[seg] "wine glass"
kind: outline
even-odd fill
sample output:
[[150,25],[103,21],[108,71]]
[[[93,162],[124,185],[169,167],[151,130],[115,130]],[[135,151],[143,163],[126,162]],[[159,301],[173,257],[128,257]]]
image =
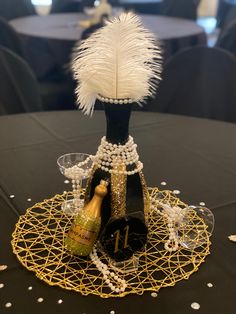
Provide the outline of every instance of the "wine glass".
[[79,210],[83,207],[84,201],[81,197],[81,191],[83,182],[88,179],[91,170],[93,165],[92,156],[85,153],[70,153],[60,156],[57,160],[57,164],[61,173],[67,178],[71,180],[72,184],[73,194],[74,198],[70,200],[66,200],[62,205],[62,209],[66,215],[73,215],[77,214]]
[[214,216],[212,212],[208,208],[201,206],[189,206],[186,211],[183,219],[181,223],[178,227],[177,230],[179,242],[181,246],[187,249],[194,249],[206,243],[212,234],[214,227]]

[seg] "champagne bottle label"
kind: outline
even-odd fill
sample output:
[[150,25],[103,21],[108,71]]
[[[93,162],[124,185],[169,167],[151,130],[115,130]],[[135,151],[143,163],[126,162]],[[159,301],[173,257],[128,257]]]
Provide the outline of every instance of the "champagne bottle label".
[[75,224],[76,225],[73,225],[68,234],[68,237],[73,240],[81,244],[89,246],[96,240],[97,233],[96,231],[88,230],[79,225]]

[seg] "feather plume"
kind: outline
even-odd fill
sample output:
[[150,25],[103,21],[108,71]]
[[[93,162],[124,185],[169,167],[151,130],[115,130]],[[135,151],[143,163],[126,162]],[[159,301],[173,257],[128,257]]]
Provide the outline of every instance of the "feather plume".
[[146,97],[151,96],[156,89],[157,83],[160,78],[161,66],[161,53],[154,35],[147,30],[142,24],[141,19],[130,11],[129,13],[123,13],[118,17],[113,18],[111,21],[107,21],[105,26],[99,29],[83,42],[75,49],[74,58],[72,65],[74,76],[78,83],[76,90],[77,100],[79,107],[86,115],[92,115],[95,102],[98,95],[108,98],[117,99],[131,99],[139,104],[145,101]]

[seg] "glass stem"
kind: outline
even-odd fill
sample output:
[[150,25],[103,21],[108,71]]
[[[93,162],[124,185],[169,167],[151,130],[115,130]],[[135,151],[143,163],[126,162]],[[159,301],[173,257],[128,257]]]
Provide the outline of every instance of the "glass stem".
[[76,207],[80,207],[81,203],[81,197],[80,199],[81,193],[82,179],[77,179],[76,182],[76,189],[74,199],[75,197],[75,203]]

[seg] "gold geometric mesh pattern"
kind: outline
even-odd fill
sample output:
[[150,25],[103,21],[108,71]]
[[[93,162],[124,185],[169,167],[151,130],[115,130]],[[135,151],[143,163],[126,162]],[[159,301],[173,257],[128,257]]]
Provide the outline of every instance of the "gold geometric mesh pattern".
[[[135,271],[123,273],[119,271],[119,277],[126,280],[128,286],[125,291],[119,294],[112,292],[105,282],[102,275],[91,261],[89,257],[84,258],[72,256],[66,249],[64,245],[64,240],[70,227],[72,222],[72,218],[63,214],[61,206],[64,201],[73,197],[72,193],[68,192],[67,194],[57,195],[52,198],[36,204],[27,210],[25,214],[20,217],[16,225],[12,242],[13,251],[21,263],[29,270],[35,272],[36,276],[50,285],[54,285],[59,286],[65,289],[72,290],[79,292],[83,295],[93,294],[104,298],[115,297],[121,297],[131,294],[142,294],[146,291],[153,291],[158,292],[161,287],[173,286],[179,281],[183,279],[188,279],[191,274],[196,271],[209,253],[209,249],[210,245],[209,236],[206,229],[205,236],[205,244],[201,245],[197,249],[189,250],[181,248],[174,252],[169,252],[164,249],[164,244],[168,237],[167,223],[161,215],[153,209],[151,210],[148,218],[149,224],[149,231],[148,242],[144,251],[139,254],[139,263],[138,267]],[[170,191],[160,191],[156,188],[149,188],[149,193],[151,197],[173,206],[186,206]],[[109,258],[99,251],[98,254],[102,262],[110,266],[110,262]],[[194,221],[198,223],[198,218],[194,216]],[[199,222],[202,226],[202,222],[199,218]]]

